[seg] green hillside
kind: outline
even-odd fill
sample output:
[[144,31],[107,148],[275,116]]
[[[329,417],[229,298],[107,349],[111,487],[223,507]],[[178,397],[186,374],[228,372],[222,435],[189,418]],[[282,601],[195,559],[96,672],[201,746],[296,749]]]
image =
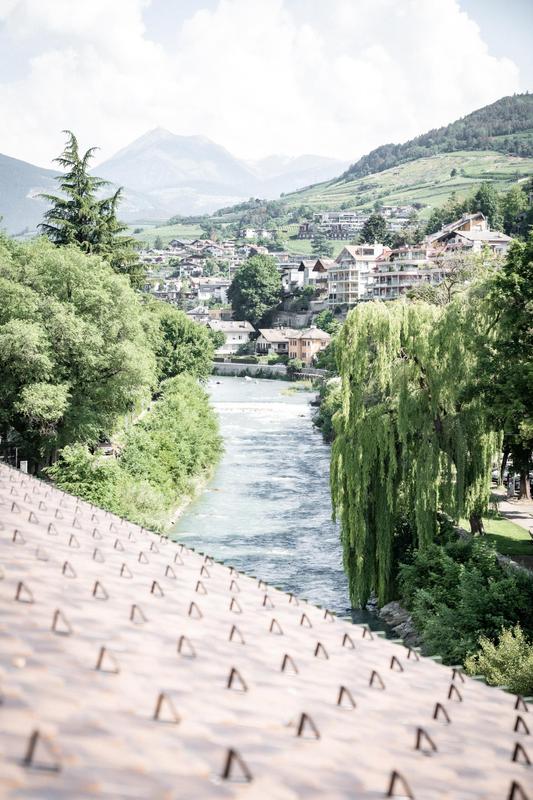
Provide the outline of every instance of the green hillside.
[[352,178],[362,177],[391,168],[406,162],[439,154],[466,150],[471,151],[495,151],[510,155],[533,157],[533,95],[524,94],[505,97],[488,106],[483,107],[448,125],[430,131],[402,144],[384,144],[364,156],[352,165],[341,177]]
[[362,178],[342,178],[313,186],[284,197],[283,202],[290,207],[309,205],[317,209],[370,208],[377,200],[385,205],[400,205],[418,203],[422,205],[421,216],[426,218],[434,208],[442,206],[454,191],[460,199],[464,197],[483,181],[490,181],[499,190],[506,190],[513,184],[533,175],[533,157],[518,157],[490,151],[459,151],[415,160]]

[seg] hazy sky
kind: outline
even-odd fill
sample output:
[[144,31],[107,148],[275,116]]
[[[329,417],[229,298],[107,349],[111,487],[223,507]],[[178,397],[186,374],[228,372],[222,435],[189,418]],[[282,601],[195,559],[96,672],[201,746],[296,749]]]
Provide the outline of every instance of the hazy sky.
[[352,160],[380,143],[403,140],[453,120],[504,95],[533,88],[533,2],[529,0],[351,0],[0,0],[0,152],[47,166],[62,148],[64,127],[75,130],[83,146],[101,145],[101,160],[150,129],[161,125],[176,133],[205,135],[242,157],[258,157],[273,153],[317,153]]

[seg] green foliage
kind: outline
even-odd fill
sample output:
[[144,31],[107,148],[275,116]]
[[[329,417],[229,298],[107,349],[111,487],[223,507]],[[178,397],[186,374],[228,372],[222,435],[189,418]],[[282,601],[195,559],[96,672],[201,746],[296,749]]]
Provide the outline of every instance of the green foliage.
[[213,467],[220,455],[221,445],[216,417],[209,405],[208,396],[190,375],[181,375],[163,383],[160,399],[155,403],[151,412],[127,432],[123,449],[118,459],[92,455],[87,448],[79,444],[64,448],[58,461],[48,471],[59,487],[141,525],[162,531],[168,526],[172,513],[194,489],[194,481]]
[[485,409],[478,395],[467,392],[476,363],[475,340],[484,321],[475,306],[462,297],[441,308],[420,303],[365,303],[351,311],[336,340],[337,362],[342,382],[342,408],[335,418],[335,439],[333,444],[331,478],[333,506],[341,522],[344,559],[352,602],[364,605],[373,589],[382,603],[390,599],[396,569],[394,543],[399,518],[409,521],[414,546],[427,547],[436,536],[438,511],[445,511],[452,517],[466,516],[477,524],[488,503],[491,461],[499,440],[486,423]]
[[333,313],[330,309],[326,309],[317,315],[314,321],[315,326],[328,333],[333,336],[337,333],[340,328],[341,324],[338,319],[336,319]]
[[399,584],[401,601],[411,612],[415,626],[421,635],[426,654],[440,654],[446,663],[461,663],[477,649],[480,634],[494,642],[502,628],[520,622],[525,631],[533,633],[533,577],[529,573],[499,566],[494,549],[482,539],[459,540],[453,534],[441,544],[435,543],[415,551],[411,562],[401,566]]
[[387,224],[385,219],[380,213],[375,213],[370,215],[364,224],[359,237],[361,242],[373,244],[374,242],[384,243],[388,242],[388,237]]
[[467,658],[465,663],[466,671],[472,675],[483,675],[490,685],[507,686],[511,692],[525,696],[533,694],[533,642],[527,639],[519,624],[511,628],[502,629],[498,642],[494,643],[482,635],[479,641],[480,648],[478,652]]
[[257,326],[280,301],[281,293],[281,278],[275,261],[271,256],[257,255],[248,259],[237,271],[228,290],[228,298],[231,303],[235,319],[246,320]]
[[38,467],[53,458],[57,449],[74,442],[93,445],[102,434],[109,435],[126,413],[134,411],[151,395],[159,381],[186,372],[203,380],[209,375],[214,350],[212,338],[207,329],[192,322],[181,312],[169,305],[135,293],[126,279],[118,275],[100,257],[84,255],[76,246],[55,247],[44,238],[22,245],[0,237],[0,373],[0,434],[5,437],[10,430],[16,432],[32,465]]
[[318,231],[314,236],[312,240],[312,253],[317,257],[321,257],[332,258],[334,250],[332,244],[324,233]]
[[343,178],[356,178],[382,171],[406,162],[427,156],[462,150],[490,150],[522,156],[533,155],[533,147],[530,137],[521,136],[521,131],[530,131],[533,127],[533,95],[524,94],[503,98],[492,104],[474,112],[447,126],[431,131],[403,144],[387,144],[379,147],[361,158],[344,173]]
[[524,185],[519,186],[513,186],[501,199],[501,210],[503,217],[503,228],[506,234],[511,235],[521,233],[520,226],[520,219],[528,208],[528,197]]
[[287,363],[287,375],[292,379],[296,378],[297,373],[301,371],[304,366],[303,360],[296,358],[292,358]]
[[144,333],[142,306],[127,280],[119,276],[99,257],[86,255],[76,246],[56,248],[44,238],[22,246],[0,238],[0,290],[2,297],[0,308],[0,429],[3,433],[11,428],[18,433],[34,462],[46,461],[57,448],[73,441],[95,442],[102,431],[110,431],[121,416],[135,407],[136,403],[149,394],[156,379],[155,359]]
[[319,389],[320,405],[313,419],[314,425],[320,429],[324,438],[327,442],[331,442],[334,437],[334,431],[333,418],[336,412],[340,411],[342,402],[341,383],[339,378],[333,378],[321,384]]
[[161,302],[147,296],[143,298],[147,313],[146,320],[150,341],[156,356],[158,369],[158,380],[164,380],[186,372],[205,381],[210,373],[216,342],[220,341],[220,337],[205,327],[192,322],[183,311],[177,309],[167,303]]
[[112,196],[99,199],[97,194],[108,182],[89,174],[89,165],[96,148],[91,148],[81,155],[76,137],[67,130],[67,143],[64,151],[55,161],[67,171],[57,178],[61,192],[60,196],[47,194],[40,196],[52,205],[44,214],[45,222],[40,225],[42,232],[57,246],[76,245],[85,253],[100,255],[108,261],[116,272],[128,275],[133,285],[139,288],[142,284],[144,272],[133,247],[133,239],[122,235],[127,226],[119,222],[116,215],[122,189],[118,189]]
[[479,211],[484,214],[490,228],[494,230],[500,230],[503,226],[503,218],[500,209],[500,200],[498,192],[493,185],[487,182],[483,182],[474,196],[471,202],[471,211]]
[[529,496],[529,483],[526,477],[532,468],[533,432],[533,407],[531,402],[533,382],[533,232],[527,243],[513,243],[502,268],[496,272],[490,284],[486,302],[489,312],[488,328],[492,335],[479,337],[480,362],[478,367],[476,390],[482,393],[493,425],[504,429],[504,443],[512,457],[515,469],[522,474],[521,491],[524,495]]

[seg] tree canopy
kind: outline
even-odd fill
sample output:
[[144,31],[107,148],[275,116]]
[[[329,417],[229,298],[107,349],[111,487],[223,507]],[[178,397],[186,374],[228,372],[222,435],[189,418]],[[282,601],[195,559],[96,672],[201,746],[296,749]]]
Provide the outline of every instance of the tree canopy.
[[101,190],[109,183],[90,174],[89,166],[97,148],[93,147],[81,155],[77,139],[72,132],[66,131],[67,141],[64,151],[55,161],[66,171],[57,177],[61,195],[41,194],[42,198],[50,203],[50,207],[44,214],[44,221],[40,226],[41,231],[57,246],[76,245],[85,253],[99,255],[107,259],[116,272],[128,274],[133,285],[139,287],[142,283],[144,273],[134,248],[134,239],[123,235],[127,227],[117,219],[117,211],[122,192],[121,187],[108,197],[100,197]]
[[231,304],[235,319],[246,320],[256,325],[265,319],[270,311],[279,303],[281,295],[281,278],[274,258],[263,255],[256,255],[248,259],[237,271],[228,290],[228,298]]
[[311,245],[313,254],[318,257],[332,258],[334,250],[333,245],[324,233],[319,231],[313,237]]
[[141,307],[127,281],[117,275],[98,257],[85,255],[75,246],[56,248],[43,238],[27,245],[19,245],[3,240],[0,244],[0,284],[3,300],[0,310],[0,368],[3,378],[0,388],[0,419],[3,427],[10,426],[43,456],[72,440],[93,441],[150,390],[156,380],[156,361],[144,335]]
[[24,245],[0,237],[0,373],[0,431],[4,441],[15,435],[32,462],[38,466],[54,459],[57,449],[73,442],[93,444],[103,435],[111,433],[124,415],[148,400],[161,380],[186,372],[204,380],[209,372],[214,345],[208,332],[172,306],[142,296],[133,290],[125,277],[116,274],[101,257],[85,255],[76,245],[56,247],[43,238]]
[[342,408],[335,418],[336,437],[333,445],[331,481],[334,508],[341,522],[344,559],[353,603],[364,604],[373,589],[381,602],[389,600],[395,568],[395,538],[408,527],[412,544],[426,546],[436,533],[438,513],[444,511],[454,518],[470,517],[473,530],[481,530],[481,517],[488,500],[491,460],[499,440],[487,425],[484,406],[478,394],[468,391],[477,359],[473,347],[481,321],[475,307],[462,296],[442,308],[422,303],[365,303],[352,310],[338,336],[336,346],[337,361],[342,382]]
[[512,457],[514,469],[521,475],[521,496],[530,498],[529,472],[533,467],[532,459],[533,443],[533,232],[527,243],[514,242],[502,267],[494,275],[487,298],[489,336],[482,336],[479,343],[480,360],[477,374],[478,378],[477,389],[483,394],[492,424],[504,430],[504,452]]
[[373,244],[374,242],[387,243],[388,241],[388,233],[386,220],[380,213],[373,213],[368,217],[363,226],[360,233],[360,242]]

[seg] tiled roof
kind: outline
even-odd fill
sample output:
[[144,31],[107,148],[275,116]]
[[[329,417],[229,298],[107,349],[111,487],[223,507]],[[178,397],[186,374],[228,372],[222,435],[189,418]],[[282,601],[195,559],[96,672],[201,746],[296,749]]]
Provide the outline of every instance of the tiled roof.
[[331,335],[319,328],[315,327],[311,327],[304,329],[296,330],[292,330],[289,334],[290,338],[295,339],[311,339],[315,340],[328,341],[331,339]]
[[0,464],[0,691],[0,798],[35,799],[131,798],[285,800],[373,799],[405,796],[423,800],[522,800],[531,796],[531,714],[522,699],[475,681],[314,606],[78,500],[28,476]]

